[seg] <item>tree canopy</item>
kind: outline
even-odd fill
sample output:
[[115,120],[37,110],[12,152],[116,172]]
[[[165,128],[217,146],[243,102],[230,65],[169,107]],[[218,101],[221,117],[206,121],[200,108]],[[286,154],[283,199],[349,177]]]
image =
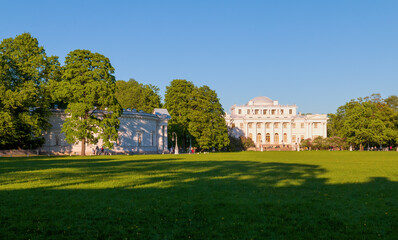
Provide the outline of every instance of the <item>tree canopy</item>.
[[13,38],[4,39],[0,45],[0,149],[25,148],[34,148],[40,146],[43,142],[42,132],[50,127],[48,121],[49,111],[49,107],[51,103],[51,96],[48,90],[48,82],[51,80],[58,81],[60,74],[60,65],[56,56],[47,57],[43,47],[39,45],[38,40],[28,33],[24,33]]
[[165,101],[165,108],[167,108],[172,118],[169,122],[169,134],[175,131],[178,137],[180,146],[187,147],[188,141],[192,141],[192,143],[202,149],[207,150],[214,148],[221,149],[229,144],[228,132],[223,110],[216,93],[207,86],[197,87],[191,82],[185,80],[177,79],[171,82],[166,88]]
[[119,125],[118,117],[121,115],[121,108],[115,96],[116,86],[113,74],[114,70],[108,58],[98,53],[92,53],[87,50],[74,50],[67,55],[62,73],[62,81],[58,84],[57,93],[61,99],[66,99],[68,105],[65,111],[68,115],[63,125],[62,131],[64,132],[68,143],[76,143],[80,141],[82,144],[81,155],[85,155],[85,147],[86,143],[96,144],[98,139],[102,139],[105,147],[113,147],[112,141],[116,141],[117,137],[117,129]]
[[374,146],[385,144],[392,145],[398,142],[398,112],[391,107],[389,102],[381,98],[380,94],[374,94],[369,97],[360,98],[353,100],[338,108],[336,114],[329,114],[329,132],[331,136],[338,136],[346,139],[348,143],[361,147],[366,144]]
[[152,113],[155,108],[161,108],[161,99],[159,93],[159,88],[151,84],[147,85],[139,83],[135,79],[131,79],[127,82],[120,80],[116,81],[116,97],[122,108],[126,109],[128,108],[132,109],[141,110],[148,113]]

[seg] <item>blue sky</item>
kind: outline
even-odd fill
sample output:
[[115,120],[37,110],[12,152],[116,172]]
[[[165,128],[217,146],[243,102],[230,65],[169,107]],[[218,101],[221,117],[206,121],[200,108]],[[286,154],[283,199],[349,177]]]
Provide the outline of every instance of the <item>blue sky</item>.
[[256,96],[266,96],[283,104],[297,104],[301,113],[331,113],[351,99],[379,92],[384,97],[398,94],[398,1],[337,0],[323,1],[287,1],[219,1],[215,0],[181,1],[36,1],[0,0],[0,39],[14,37],[24,32],[30,32],[46,50],[48,55],[58,55],[62,64],[67,53],[76,49],[86,49],[106,55],[116,70],[115,75],[117,80],[127,80],[133,78],[140,82],[158,86],[162,95],[172,79],[186,79],[199,86],[207,85],[216,91],[226,112],[234,104],[244,104]]

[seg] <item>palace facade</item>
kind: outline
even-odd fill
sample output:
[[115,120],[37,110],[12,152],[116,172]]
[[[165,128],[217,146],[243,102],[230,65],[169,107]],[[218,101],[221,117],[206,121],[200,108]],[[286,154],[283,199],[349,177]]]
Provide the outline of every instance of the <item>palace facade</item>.
[[[107,149],[107,152],[114,154],[143,153],[164,153],[168,152],[168,140],[167,133],[168,121],[171,117],[166,109],[154,109],[152,114],[146,113],[139,111],[127,109],[128,110],[124,110],[120,118],[120,125],[118,131],[118,138],[114,145],[113,149]],[[52,126],[44,135],[45,142],[42,147],[38,149],[41,153],[62,154],[71,154],[76,155],[81,153],[81,143],[74,144],[70,144],[66,142],[64,133],[61,132],[62,126],[67,116],[62,109],[53,109],[52,114],[50,118],[50,122]],[[96,144],[86,144],[86,155],[91,155],[93,150],[97,145],[100,149],[102,146],[102,139]],[[96,114],[102,114],[99,110]]]
[[242,136],[251,138],[254,142],[257,148],[266,149],[280,147],[297,148],[301,140],[310,138],[313,139],[319,136],[327,137],[327,114],[308,114],[304,115],[297,112],[297,105],[281,105],[275,100],[263,96],[251,99],[247,104],[238,106],[234,104],[231,108],[230,114],[227,114],[225,118],[233,136],[237,137]]

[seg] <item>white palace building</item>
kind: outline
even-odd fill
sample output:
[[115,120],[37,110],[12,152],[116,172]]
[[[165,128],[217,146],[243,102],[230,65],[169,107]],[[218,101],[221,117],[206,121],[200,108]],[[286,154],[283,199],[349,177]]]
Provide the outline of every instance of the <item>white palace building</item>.
[[[120,121],[120,125],[118,131],[118,139],[114,144],[114,148],[108,150],[114,154],[139,153],[168,153],[168,133],[167,135],[168,122],[171,117],[166,109],[154,109],[152,114],[146,113],[139,111],[127,109],[123,111],[123,112],[119,119]],[[45,142],[41,148],[37,149],[40,153],[63,154],[79,154],[81,150],[81,143],[74,144],[70,144],[66,142],[64,133],[61,132],[62,126],[67,116],[63,109],[53,109],[52,114],[50,118],[50,122],[52,126],[44,135]],[[102,145],[102,139],[97,144],[93,145],[89,144],[86,145],[86,155],[92,154],[92,151],[97,145],[100,149]],[[98,111],[99,116],[102,111]]]
[[263,96],[254,98],[244,105],[238,106],[234,104],[231,108],[231,114],[227,114],[225,118],[229,127],[231,128],[232,133],[235,137],[244,136],[252,139],[258,149],[287,148],[296,149],[301,140],[310,138],[313,139],[319,136],[327,137],[327,114],[311,114],[304,115],[297,112],[297,105],[280,105],[279,102]]

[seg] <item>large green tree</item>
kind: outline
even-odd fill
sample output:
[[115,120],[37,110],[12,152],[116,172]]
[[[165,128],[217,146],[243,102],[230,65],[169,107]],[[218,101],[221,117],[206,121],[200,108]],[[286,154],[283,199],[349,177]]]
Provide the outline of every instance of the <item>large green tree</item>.
[[179,141],[179,145],[185,148],[188,139],[192,140],[192,135],[188,132],[188,127],[190,120],[190,115],[191,111],[190,104],[195,86],[192,82],[186,80],[180,79],[174,79],[166,89],[165,98],[165,102],[164,106],[168,111],[171,116],[171,118],[168,124],[168,132],[170,135],[169,139],[172,139],[171,135],[174,131],[177,135],[177,140]]
[[62,99],[66,99],[68,105],[65,111],[68,115],[63,125],[62,131],[65,133],[66,139],[69,143],[73,144],[80,141],[82,146],[81,151],[81,155],[85,155],[86,144],[96,144],[98,139],[102,139],[105,147],[113,147],[112,141],[116,141],[119,122],[118,118],[121,114],[121,108],[115,96],[116,86],[113,74],[114,70],[108,58],[98,53],[92,53],[87,50],[74,50],[67,55],[63,69],[62,80],[57,89],[58,95]]
[[149,84],[148,85],[140,83],[133,79],[131,79],[127,82],[120,80],[116,82],[116,95],[117,99],[121,106],[125,109],[129,108],[134,109],[141,110],[148,113],[152,113],[155,108],[161,108],[161,102],[159,92],[159,88],[153,85]]
[[28,33],[24,33],[13,38],[4,39],[0,45],[0,149],[39,147],[43,142],[42,132],[50,126],[48,122],[49,108],[51,103],[50,92],[48,88],[48,82],[51,80],[55,81],[59,80],[60,72],[60,65],[56,56],[47,57],[43,47],[39,45],[38,40]]
[[372,96],[353,100],[338,108],[336,114],[330,114],[329,125],[330,130],[329,133],[332,136],[338,136],[346,139],[348,143],[356,145],[363,149],[364,144],[373,146],[385,144],[391,145],[396,143],[398,139],[397,118],[398,113],[391,108],[379,94],[373,94]]
[[193,144],[205,150],[214,148],[221,149],[229,144],[228,132],[222,107],[215,91],[210,89],[208,86],[197,87],[191,82],[184,80],[178,79],[172,81],[170,85],[166,87],[165,102],[165,108],[167,108],[171,116],[169,123],[169,133],[171,138],[172,131],[176,133],[178,137],[180,146],[186,147],[192,139]]
[[194,137],[199,146],[203,149],[208,150],[213,148],[220,149],[229,145],[228,131],[224,116],[224,111],[220,103],[215,91],[206,86],[202,86],[194,89],[190,103],[189,121],[188,128],[189,133]]

